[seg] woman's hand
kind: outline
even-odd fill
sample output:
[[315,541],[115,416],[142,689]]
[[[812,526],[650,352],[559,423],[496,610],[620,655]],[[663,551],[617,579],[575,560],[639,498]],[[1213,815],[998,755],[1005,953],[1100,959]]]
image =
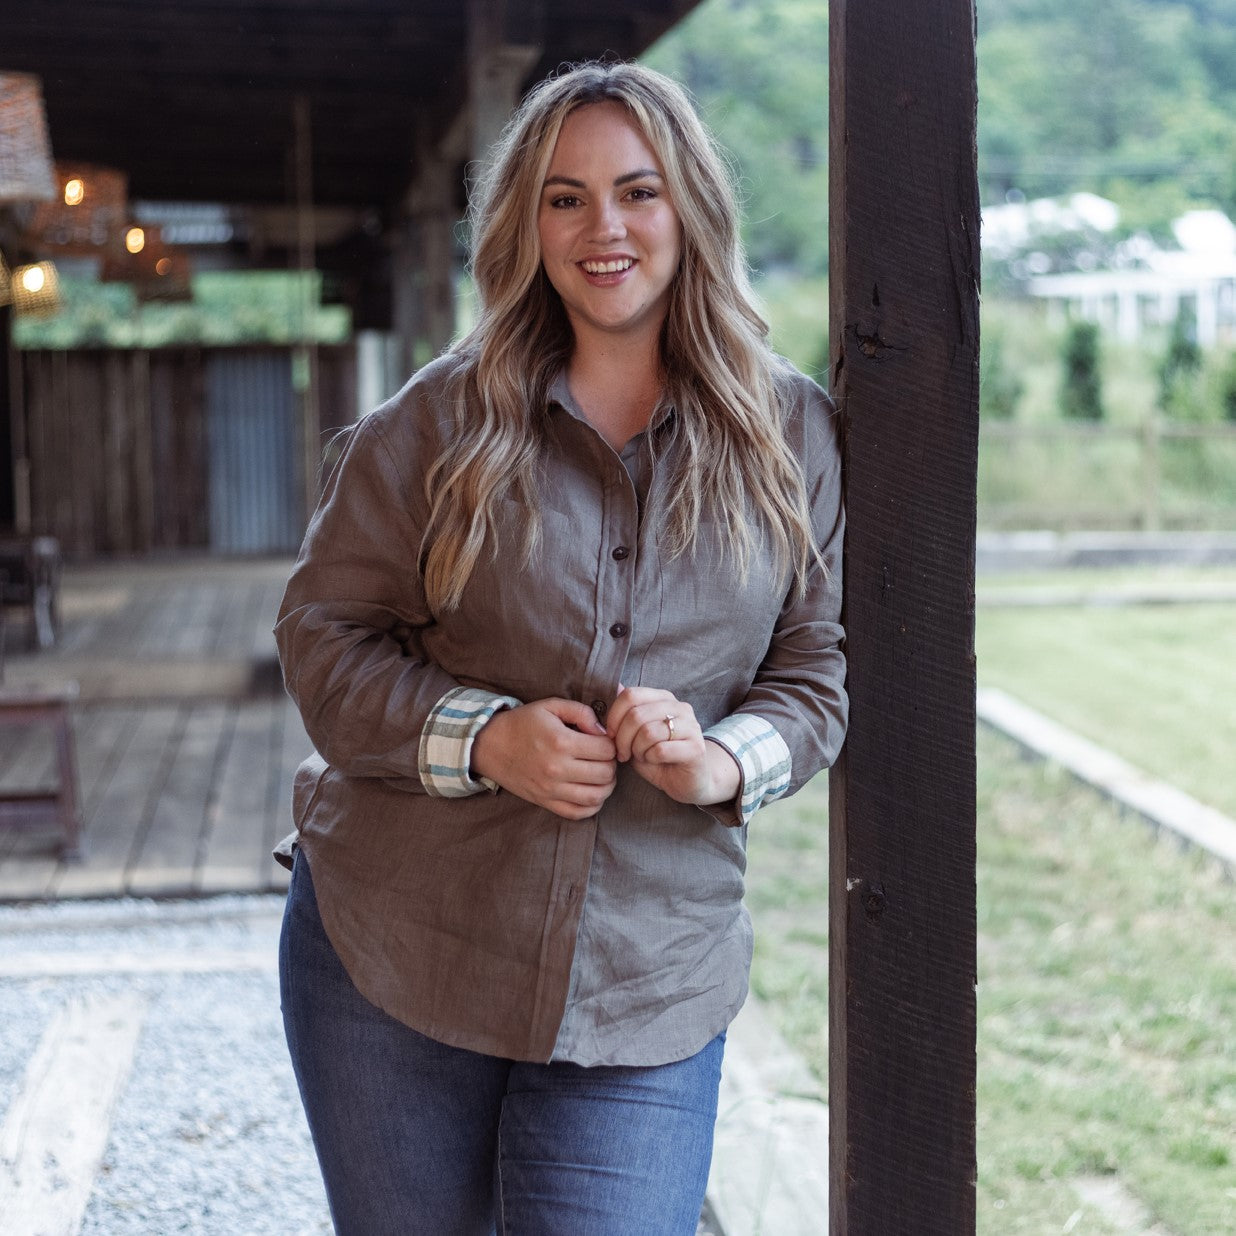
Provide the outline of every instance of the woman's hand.
[[719,744],[705,740],[691,705],[680,700],[667,690],[642,687],[621,689],[607,716],[607,729],[615,744],[617,760],[629,763],[639,775],[678,802],[705,805],[732,801],[740,786],[739,764]]
[[589,707],[578,701],[549,698],[497,713],[479,730],[472,747],[471,765],[473,774],[490,778],[506,790],[568,819],[579,820],[594,815],[613,791],[616,781],[615,745]]

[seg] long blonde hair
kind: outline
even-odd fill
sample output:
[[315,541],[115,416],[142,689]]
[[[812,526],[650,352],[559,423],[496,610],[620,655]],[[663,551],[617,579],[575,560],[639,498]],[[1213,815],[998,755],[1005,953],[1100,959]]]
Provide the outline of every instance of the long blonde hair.
[[472,270],[478,302],[477,324],[452,350],[458,362],[447,388],[454,433],[425,481],[431,513],[422,551],[427,592],[434,607],[454,608],[487,541],[495,553],[494,521],[498,500],[509,495],[529,511],[523,550],[530,561],[540,538],[536,473],[549,385],[571,355],[573,339],[566,313],[541,264],[537,213],[541,191],[562,123],[571,111],[590,104],[614,101],[626,106],[657,156],[682,227],[682,255],[661,337],[661,355],[676,438],[661,537],[671,556],[693,549],[703,513],[710,509],[740,572],[746,573],[755,544],[751,515],[765,524],[780,569],[793,571],[801,588],[817,551],[813,542],[801,470],[782,434],[784,365],[767,346],[767,326],[754,305],[738,228],[738,210],[729,170],[682,88],[661,74],[635,64],[587,62],[549,78],[534,89],[508,123],[471,195]]

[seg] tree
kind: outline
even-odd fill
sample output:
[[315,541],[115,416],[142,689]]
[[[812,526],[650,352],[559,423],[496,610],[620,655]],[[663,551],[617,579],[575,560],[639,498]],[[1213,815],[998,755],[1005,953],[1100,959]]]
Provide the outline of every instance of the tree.
[[1096,421],[1103,420],[1102,386],[1100,370],[1099,327],[1093,322],[1077,321],[1072,323],[1066,333],[1063,349],[1063,377],[1060,394],[1062,415],[1070,419]]
[[1228,356],[1220,376],[1220,402],[1225,419],[1236,424],[1236,351],[1231,351]]
[[1196,401],[1196,386],[1203,362],[1202,350],[1197,342],[1194,315],[1187,307],[1181,306],[1174,322],[1166,350],[1158,369],[1159,384],[1158,407],[1168,415],[1187,418],[1192,406]]
[[695,97],[705,121],[734,158],[749,228],[745,233],[750,260],[756,268],[793,267],[799,275],[821,274],[827,267],[828,0],[706,0],[643,57],[648,64],[684,83]]

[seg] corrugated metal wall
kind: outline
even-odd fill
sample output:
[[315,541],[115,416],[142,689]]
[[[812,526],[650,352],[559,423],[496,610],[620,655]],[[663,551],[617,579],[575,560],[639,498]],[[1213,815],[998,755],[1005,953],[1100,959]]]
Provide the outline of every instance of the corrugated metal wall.
[[303,533],[304,503],[297,429],[297,400],[292,386],[291,359],[287,352],[214,352],[206,358],[206,416],[209,457],[209,547],[217,553],[279,553],[296,551]]

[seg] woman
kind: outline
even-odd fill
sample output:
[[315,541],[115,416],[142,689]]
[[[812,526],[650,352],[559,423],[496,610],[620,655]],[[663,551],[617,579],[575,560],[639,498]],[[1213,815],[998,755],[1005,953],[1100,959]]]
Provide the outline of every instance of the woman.
[[724,1030],[745,998],[752,937],[742,901],[745,825],[760,805],[797,789],[837,754],[846,723],[839,580],[842,523],[835,423],[825,395],[771,352],[750,297],[726,169],[679,87],[637,65],[584,64],[541,84],[513,117],[472,200],[473,267],[480,307],[476,329],[351,431],[292,574],[276,631],[286,679],[318,752],[297,774],[295,861],[281,948],[284,1024],[338,1231],[349,1234],[691,1236],[708,1173]]

